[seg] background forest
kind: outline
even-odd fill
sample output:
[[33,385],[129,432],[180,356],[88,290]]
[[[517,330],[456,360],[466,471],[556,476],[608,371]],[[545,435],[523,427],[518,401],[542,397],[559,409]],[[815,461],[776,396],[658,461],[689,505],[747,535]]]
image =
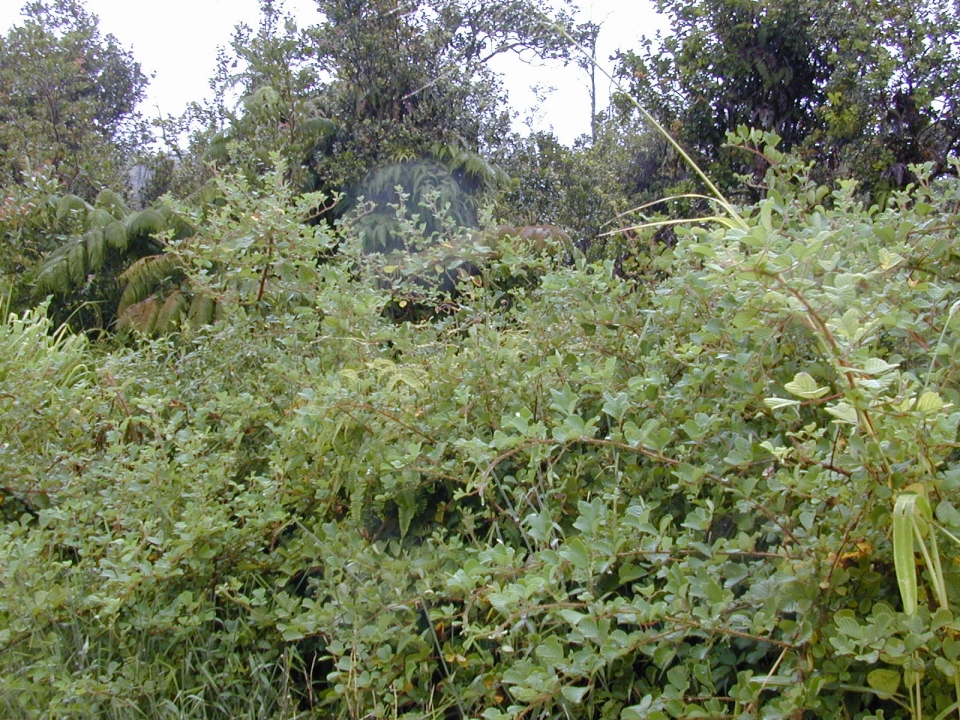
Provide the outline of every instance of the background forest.
[[948,0],[907,0],[894,7],[843,0],[661,0],[671,31],[618,53],[615,101],[596,111],[591,133],[569,148],[547,133],[517,136],[491,57],[517,51],[589,66],[598,27],[579,22],[576,7],[525,0],[315,0],[322,20],[303,29],[267,0],[257,29],[240,26],[212,75],[213,100],[192,104],[183,116],[146,120],[139,108],[148,82],[132,54],[76,0],[34,0],[0,43],[0,268],[4,281],[0,347],[0,715],[11,718],[465,718],[506,719],[947,718],[960,713],[960,409],[960,113],[960,6]]

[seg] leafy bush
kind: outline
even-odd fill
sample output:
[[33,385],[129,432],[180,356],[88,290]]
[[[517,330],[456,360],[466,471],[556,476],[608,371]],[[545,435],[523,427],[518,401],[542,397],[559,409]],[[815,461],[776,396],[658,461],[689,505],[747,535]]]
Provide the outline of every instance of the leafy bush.
[[[916,608],[904,606],[899,587],[914,556],[890,544],[895,504],[931,547],[932,532],[959,533],[957,444],[958,271],[955,244],[960,185],[951,180],[898,195],[884,212],[858,205],[851,182],[831,191],[808,182],[804,168],[781,156],[764,202],[742,211],[746,228],[681,228],[676,244],[651,261],[652,278],[625,282],[606,264],[537,265],[539,281],[512,288],[509,304],[491,287],[466,284],[457,311],[422,323],[391,323],[381,312],[392,299],[358,258],[360,239],[347,237],[336,259],[269,281],[281,299],[295,290],[301,302],[236,303],[220,322],[111,352],[69,345],[89,370],[77,377],[36,372],[64,350],[37,315],[5,325],[33,339],[32,352],[3,354],[4,378],[30,378],[30,406],[5,414],[6,443],[44,444],[41,455],[5,455],[7,477],[59,473],[59,491],[31,515],[7,512],[0,536],[0,700],[8,717],[482,717],[486,718],[883,717],[942,712],[955,702],[957,548],[948,540],[936,549],[947,607],[925,573],[914,586]],[[255,294],[265,257],[248,253],[236,273],[207,283],[241,299]],[[523,276],[533,260],[507,252],[490,260],[484,278]],[[77,422],[52,436],[16,420],[36,412]],[[279,204],[270,225],[276,247],[296,240]],[[188,267],[203,268],[201,246],[191,244]]]

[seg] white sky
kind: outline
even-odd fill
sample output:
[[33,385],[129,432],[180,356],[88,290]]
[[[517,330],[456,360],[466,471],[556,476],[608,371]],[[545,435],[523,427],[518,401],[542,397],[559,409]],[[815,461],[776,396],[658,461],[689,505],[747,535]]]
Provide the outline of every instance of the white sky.
[[[101,34],[114,34],[123,47],[130,48],[146,75],[153,75],[142,111],[148,116],[180,114],[188,102],[201,99],[209,94],[208,82],[214,71],[217,47],[228,45],[235,24],[245,22],[256,29],[260,4],[255,0],[85,0],[86,9],[99,17]],[[494,67],[504,74],[512,105],[518,114],[517,128],[522,129],[532,122],[535,129],[553,129],[563,141],[568,143],[589,130],[590,112],[587,74],[577,66],[530,66],[511,58],[496,58]],[[581,20],[591,19],[601,25],[598,46],[598,58],[610,70],[612,65],[607,59],[617,48],[638,49],[640,35],[651,36],[666,23],[653,9],[650,0],[580,0]],[[20,10],[25,0],[0,0],[0,30],[5,34],[10,27],[21,22]],[[302,27],[315,22],[317,15],[312,0],[286,0],[285,8],[295,16]],[[606,106],[609,95],[609,82],[598,74],[599,110]],[[538,108],[531,86],[538,85],[555,88]]]

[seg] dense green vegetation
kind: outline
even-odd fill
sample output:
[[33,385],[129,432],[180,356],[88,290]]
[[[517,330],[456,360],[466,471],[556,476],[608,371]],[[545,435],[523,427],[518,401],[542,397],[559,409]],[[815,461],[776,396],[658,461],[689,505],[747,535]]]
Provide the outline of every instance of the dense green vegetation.
[[[396,4],[323,0],[324,24],[301,31],[268,1],[259,30],[241,28],[215,79],[215,101],[160,124],[170,142],[157,153],[110,134],[100,159],[152,168],[148,189],[127,187],[107,165],[73,177],[76,158],[65,150],[59,166],[30,153],[62,134],[0,116],[6,161],[0,222],[6,295],[0,338],[0,712],[8,718],[615,718],[930,718],[955,716],[960,708],[960,409],[960,167],[949,146],[955,92],[939,85],[920,110],[944,154],[896,174],[881,164],[830,164],[807,132],[835,133],[827,119],[837,70],[814,73],[809,113],[752,131],[737,113],[722,146],[690,146],[723,186],[739,187],[732,205],[687,167],[676,148],[622,107],[597,118],[592,137],[569,149],[547,134],[511,139],[485,58],[510,46],[561,57],[592,30],[561,14],[545,24],[538,2],[434,0],[398,13]],[[22,100],[0,111],[33,118],[29,89],[8,90],[26,57],[13,42],[70,48],[75,37],[95,39],[106,58],[139,78],[134,62],[75,2],[31,3],[28,21],[0,44],[0,89]],[[803,15],[792,24],[772,12],[737,26],[735,37],[800,31]],[[854,158],[886,146],[882,122],[861,123]],[[692,119],[672,114],[681,104],[650,107],[655,119],[683,138]],[[696,192],[639,208],[635,204],[670,185]],[[956,10],[911,4],[910,21]],[[142,88],[134,82],[116,107],[132,113]],[[721,19],[720,6],[704,2],[697,22]],[[731,81],[757,69],[717,64]],[[691,77],[687,54],[675,53],[677,77]],[[691,37],[693,20],[682,13],[676,37]],[[79,93],[80,109],[104,93]],[[950,75],[932,60],[928,77]],[[909,57],[906,40],[889,62]]]

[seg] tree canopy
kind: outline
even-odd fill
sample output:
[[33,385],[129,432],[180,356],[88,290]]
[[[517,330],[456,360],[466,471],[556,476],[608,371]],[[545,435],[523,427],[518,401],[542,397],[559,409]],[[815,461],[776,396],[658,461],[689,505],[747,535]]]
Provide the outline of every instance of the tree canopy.
[[763,173],[749,157],[732,157],[724,148],[729,133],[744,125],[778,133],[786,149],[794,149],[815,160],[824,173],[857,173],[870,188],[884,193],[909,181],[908,164],[931,161],[937,173],[951,171],[946,157],[955,152],[960,135],[956,107],[960,84],[957,53],[960,23],[956,5],[938,0],[919,0],[890,7],[878,4],[792,0],[777,3],[734,0],[707,0],[692,4],[662,0],[657,7],[671,19],[671,31],[661,38],[648,39],[642,52],[626,52],[621,55],[620,75],[628,83],[629,91],[728,185],[735,183],[734,171]]
[[23,6],[24,21],[0,39],[0,148],[4,157],[0,169],[5,182],[23,182],[23,178],[47,164],[67,191],[91,201],[103,187],[124,191],[127,185],[126,176],[134,153],[143,147],[146,138],[144,125],[137,111],[137,104],[144,98],[147,81],[134,57],[111,35],[101,36],[96,15],[90,14],[78,0],[35,1]]

